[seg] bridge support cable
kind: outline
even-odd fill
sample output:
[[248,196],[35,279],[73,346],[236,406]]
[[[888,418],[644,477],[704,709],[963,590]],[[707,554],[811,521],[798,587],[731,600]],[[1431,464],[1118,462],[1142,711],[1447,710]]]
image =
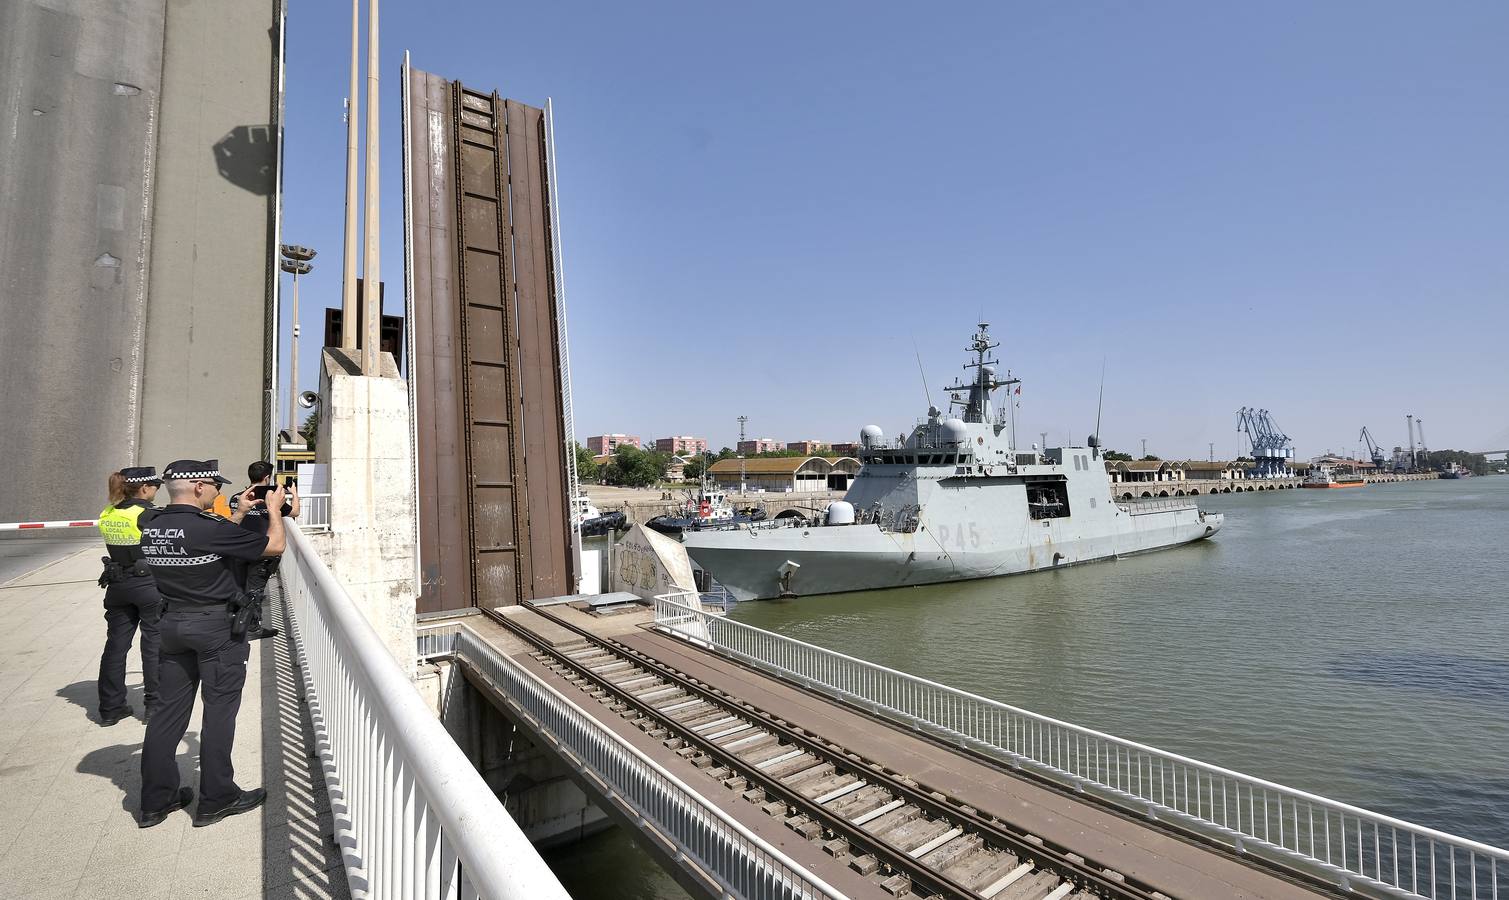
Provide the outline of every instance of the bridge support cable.
[[316,553],[296,523],[287,524],[289,544],[279,576],[287,608],[291,638],[331,804],[336,834],[353,896],[475,900],[570,900],[565,890],[401,670],[365,617]]
[[941,742],[1181,830],[1243,854],[1351,891],[1382,891],[1390,895],[1495,900],[1509,896],[1509,851],[1051,718],[702,611],[685,592],[655,598],[657,629],[863,710],[900,723]]

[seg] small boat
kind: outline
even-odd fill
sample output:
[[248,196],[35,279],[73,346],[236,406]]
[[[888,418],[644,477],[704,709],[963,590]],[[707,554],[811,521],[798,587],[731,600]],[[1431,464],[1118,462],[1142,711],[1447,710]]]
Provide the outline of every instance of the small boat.
[[1331,467],[1322,465],[1305,477],[1301,487],[1322,489],[1337,488],[1362,487],[1365,483],[1361,476],[1349,473],[1337,475]]
[[574,498],[573,509],[573,519],[583,536],[597,536],[628,529],[627,516],[621,511],[612,511],[603,515],[586,495],[579,495]]
[[645,526],[662,534],[677,535],[690,531],[729,529],[762,521],[767,517],[763,509],[753,508],[746,511],[738,511],[728,501],[726,493],[704,480],[695,494],[689,495],[678,512],[654,517],[646,522]]

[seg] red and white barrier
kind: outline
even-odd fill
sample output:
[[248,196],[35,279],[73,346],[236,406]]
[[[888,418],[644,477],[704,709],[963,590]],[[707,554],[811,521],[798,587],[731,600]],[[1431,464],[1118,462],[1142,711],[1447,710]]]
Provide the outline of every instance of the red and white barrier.
[[0,531],[10,531],[40,529],[63,528],[96,527],[97,520],[90,520],[39,522],[5,523],[0,523]]

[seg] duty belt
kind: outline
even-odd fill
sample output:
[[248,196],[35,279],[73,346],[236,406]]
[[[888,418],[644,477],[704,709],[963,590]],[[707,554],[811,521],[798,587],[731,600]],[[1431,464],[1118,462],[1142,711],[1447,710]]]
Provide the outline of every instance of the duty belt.
[[164,604],[163,610],[164,614],[178,612],[220,612],[224,613],[228,611],[227,603],[223,602],[209,603],[190,603],[170,601]]

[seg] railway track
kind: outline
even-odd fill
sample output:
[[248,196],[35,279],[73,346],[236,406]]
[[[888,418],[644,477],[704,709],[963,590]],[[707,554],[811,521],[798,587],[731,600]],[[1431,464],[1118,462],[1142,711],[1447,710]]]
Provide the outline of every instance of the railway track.
[[1086,898],[1167,898],[1150,887],[984,814],[777,718],[631,648],[597,636],[536,607],[533,612],[575,637],[559,646],[509,616],[492,617],[531,645],[533,658],[703,771],[710,779],[735,792],[892,895],[1003,900],[1082,900]]

